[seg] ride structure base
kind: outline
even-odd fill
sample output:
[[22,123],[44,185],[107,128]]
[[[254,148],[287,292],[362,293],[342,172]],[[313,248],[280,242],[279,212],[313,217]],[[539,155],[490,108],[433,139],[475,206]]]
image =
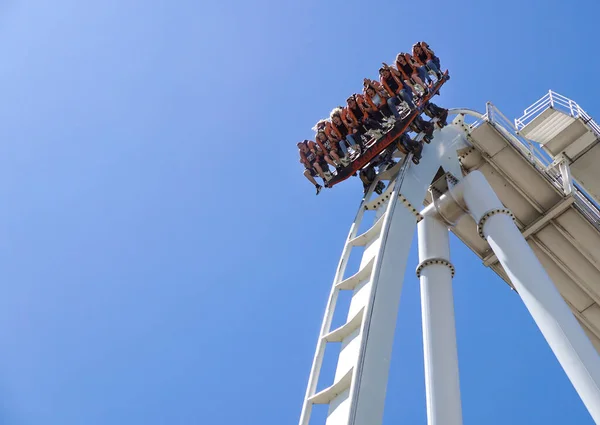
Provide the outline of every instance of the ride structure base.
[[400,136],[404,133],[415,119],[424,112],[423,110],[428,101],[434,96],[448,79],[448,71],[446,71],[427,96],[421,99],[417,104],[415,109],[408,117],[401,121],[397,121],[391,129],[383,136],[367,147],[361,155],[344,168],[338,170],[337,174],[332,177],[327,183],[327,187],[331,187],[347,179],[369,164],[375,158],[387,148],[397,141]]

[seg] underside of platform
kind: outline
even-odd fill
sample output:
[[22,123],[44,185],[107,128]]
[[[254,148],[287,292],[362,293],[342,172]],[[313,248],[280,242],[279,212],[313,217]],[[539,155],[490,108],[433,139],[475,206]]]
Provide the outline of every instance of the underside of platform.
[[[505,206],[515,214],[518,227],[582,325],[596,348],[600,353],[600,249],[600,232],[584,212],[590,209],[589,203],[582,202],[581,194],[577,192],[565,196],[560,186],[534,165],[494,124],[484,121],[471,132],[470,142],[473,146],[462,153],[460,160],[465,173],[478,169],[484,174]],[[486,241],[479,237],[475,224],[470,216],[464,215],[453,230],[454,234],[469,246],[478,257],[498,274],[510,285],[508,278]],[[600,174],[595,179],[600,182]]]

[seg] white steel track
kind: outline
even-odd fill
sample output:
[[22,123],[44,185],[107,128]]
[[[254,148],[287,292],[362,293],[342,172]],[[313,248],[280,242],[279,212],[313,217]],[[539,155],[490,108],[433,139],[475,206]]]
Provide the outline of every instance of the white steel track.
[[[412,242],[412,238],[422,205],[430,183],[440,167],[455,173],[461,173],[456,151],[467,147],[466,134],[459,126],[448,126],[442,130],[436,130],[434,139],[430,145],[426,145],[419,166],[411,166],[408,157],[399,163],[393,173],[389,173],[389,186],[393,186],[393,192],[381,195],[381,200],[363,201],[348,234],[333,283],[322,324],[301,414],[300,425],[309,425],[313,404],[329,404],[329,410],[326,424],[331,425],[364,424],[370,425],[381,421],[394,332],[406,262]],[[323,390],[317,391],[326,345],[332,341],[340,341],[342,346],[338,359],[334,382],[328,383]],[[340,290],[352,290],[353,294],[346,323],[336,330],[330,328]],[[352,249],[365,246],[359,271],[345,277],[347,264]],[[376,209],[376,217],[370,229],[361,235],[357,234],[364,215],[365,207]],[[331,334],[344,336],[340,338],[331,338]]]

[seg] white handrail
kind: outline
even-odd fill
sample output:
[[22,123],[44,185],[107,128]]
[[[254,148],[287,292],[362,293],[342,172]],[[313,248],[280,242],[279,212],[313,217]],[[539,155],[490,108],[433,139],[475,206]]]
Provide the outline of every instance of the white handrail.
[[[557,189],[566,196],[565,187],[562,182],[563,177],[560,171],[556,169],[555,165],[548,156],[529,140],[520,135],[517,130],[517,125],[513,125],[490,101],[486,106],[486,114],[481,114],[475,111],[464,109],[448,110],[452,114],[463,114],[475,117],[477,125],[471,125],[471,129],[475,128],[482,122],[488,122],[497,130],[531,163],[533,167]],[[573,188],[571,194],[575,199],[574,206],[593,226],[600,230],[600,209],[586,193],[578,181],[572,179]],[[552,102],[560,102],[562,96],[552,93]],[[573,109],[579,113],[587,115],[574,102]],[[546,104],[550,105],[550,92],[546,97]]]
[[[573,116],[577,116],[585,120],[594,130],[598,128],[597,134],[600,138],[600,127],[573,101],[551,91],[549,93],[529,108],[524,116],[516,120],[514,126],[490,101],[486,105],[486,114],[480,117],[495,127],[550,183],[566,196],[562,173],[556,168],[550,158],[534,143],[519,134],[518,129],[523,128],[522,122],[529,122],[535,118],[530,115],[551,106],[556,105],[569,109],[573,108]],[[600,209],[577,181],[572,179],[573,186],[571,194],[575,197],[574,207],[586,217],[593,226],[600,230]]]
[[544,111],[549,108],[553,108],[565,113],[573,117],[582,119],[592,130],[600,138],[600,126],[575,102],[567,97],[550,90],[547,94],[524,110],[524,114],[519,118],[515,119],[515,126],[517,130],[520,130],[532,121]]

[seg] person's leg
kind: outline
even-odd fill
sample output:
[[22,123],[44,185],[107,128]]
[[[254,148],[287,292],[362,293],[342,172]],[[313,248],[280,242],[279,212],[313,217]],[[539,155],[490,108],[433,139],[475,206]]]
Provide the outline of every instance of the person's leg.
[[439,79],[441,76],[442,75],[440,70],[432,60],[428,60],[430,61],[427,61],[427,67],[433,71]]
[[304,175],[317,189],[317,195],[320,191],[321,187],[322,186],[318,184],[314,178],[315,172],[315,171],[307,169],[304,170]]
[[[312,164],[314,168],[322,179],[323,179],[324,183],[326,181],[323,168],[321,166],[318,161]],[[328,168],[327,171],[329,171]]]
[[414,94],[416,94],[416,91],[413,82],[409,79],[402,81],[403,85],[403,86],[406,90],[408,88]]
[[373,117],[368,117],[364,119],[364,125],[367,131],[371,129],[381,129],[381,125],[377,120],[372,118]]
[[384,104],[380,107],[379,112],[383,119],[387,118],[392,116],[393,114],[392,110],[396,108],[390,108],[387,103],[385,104]]
[[[357,134],[349,134],[345,137],[350,146],[354,151],[355,152],[361,153],[361,143],[360,134],[356,133]],[[359,143],[357,143],[356,138],[358,138]]]
[[435,64],[439,70],[441,70],[441,66],[439,58],[437,56],[433,56],[433,59],[432,59]]
[[413,93],[409,90],[403,89],[401,90],[400,91],[399,96],[402,100],[406,102],[411,109],[415,109],[415,106],[412,94]]
[[433,80],[429,75],[425,66],[422,66],[417,68],[418,76],[418,78],[420,78],[422,82],[425,81],[427,81],[429,83],[433,83]]
[[387,105],[394,117],[399,120],[400,119],[400,115],[396,107],[400,104],[400,100],[395,96],[392,97],[388,98],[387,103]]
[[342,155],[345,157],[348,153],[348,152],[345,141],[344,140],[340,140],[340,141],[336,143],[338,144],[340,151],[341,149]]
[[303,174],[312,184],[316,186],[317,184],[317,183],[313,176],[313,172],[312,174],[310,169],[305,169]]
[[329,156],[330,158],[330,162],[333,158],[333,160],[330,164],[337,168],[337,164],[340,164],[341,161],[339,156],[336,151],[336,150],[333,149],[329,151],[328,156],[324,157],[327,159]]
[[422,73],[421,73],[417,71],[417,72],[412,75],[411,78],[413,81],[414,79],[414,83],[420,85],[423,89],[424,90],[426,89],[427,85],[424,81],[426,73],[424,74],[423,75],[423,80],[421,77]]

